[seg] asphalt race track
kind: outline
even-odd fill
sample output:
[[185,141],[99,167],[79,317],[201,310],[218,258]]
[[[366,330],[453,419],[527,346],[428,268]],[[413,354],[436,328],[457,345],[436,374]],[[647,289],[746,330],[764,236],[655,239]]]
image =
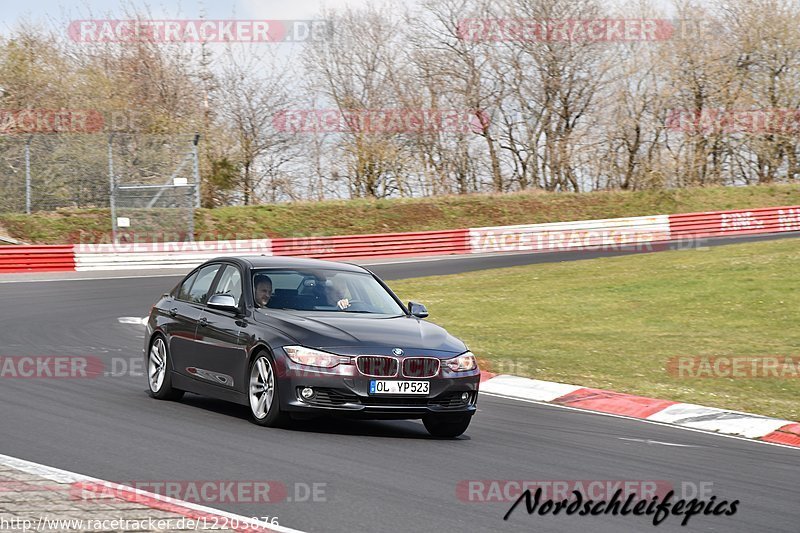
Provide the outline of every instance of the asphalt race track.
[[[113,374],[92,379],[0,379],[0,453],[120,483],[135,480],[275,480],[285,484],[294,500],[314,484],[323,491],[315,501],[272,503],[201,503],[247,516],[278,516],[282,525],[311,532],[434,531],[543,531],[640,532],[654,528],[649,517],[528,516],[521,504],[507,522],[502,519],[512,502],[486,503],[461,501],[455,489],[466,480],[665,480],[680,488],[682,483],[707,484],[718,500],[741,500],[735,516],[696,516],[683,528],[678,517],[668,517],[656,531],[800,532],[800,451],[761,443],[526,402],[482,396],[476,417],[464,437],[451,441],[430,439],[420,422],[357,422],[329,420],[298,422],[292,430],[263,429],[248,422],[246,408],[190,395],[176,403],[154,401],[145,394],[145,377],[132,375],[128,364],[141,364],[142,326],[119,323],[118,317],[144,317],[155,298],[176,283],[178,276],[163,277],[12,283],[0,285],[0,355],[9,356],[77,355],[102,357]],[[526,263],[587,258],[587,253],[456,258],[373,266],[374,271],[390,280]]]

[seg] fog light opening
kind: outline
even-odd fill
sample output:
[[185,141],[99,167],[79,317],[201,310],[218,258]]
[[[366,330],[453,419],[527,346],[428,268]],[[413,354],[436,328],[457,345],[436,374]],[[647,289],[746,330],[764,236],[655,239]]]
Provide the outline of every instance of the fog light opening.
[[302,398],[307,400],[313,398],[314,394],[315,396],[315,391],[312,389],[314,388],[306,387],[302,389],[301,394]]
[[461,398],[462,402],[466,403],[469,401],[470,397],[470,396],[469,392],[463,392],[461,396]]

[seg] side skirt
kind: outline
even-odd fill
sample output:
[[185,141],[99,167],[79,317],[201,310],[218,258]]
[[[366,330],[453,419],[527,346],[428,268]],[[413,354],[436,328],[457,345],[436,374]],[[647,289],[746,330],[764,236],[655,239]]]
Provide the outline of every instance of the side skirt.
[[214,384],[191,378],[172,371],[171,376],[173,387],[181,390],[215,398],[246,406],[249,405],[249,400],[246,394],[238,391],[222,387]]

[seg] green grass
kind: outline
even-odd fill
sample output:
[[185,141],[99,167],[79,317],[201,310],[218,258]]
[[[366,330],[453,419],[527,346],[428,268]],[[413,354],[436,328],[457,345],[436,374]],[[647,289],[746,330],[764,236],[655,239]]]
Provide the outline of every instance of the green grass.
[[[530,192],[499,195],[468,195],[413,199],[306,202],[198,210],[195,214],[195,234],[201,239],[230,238],[297,237],[362,234],[451,229],[470,227],[550,222],[630,216],[790,205],[800,205],[800,189],[795,184],[745,187],[718,187],[629,192],[561,193]],[[110,215],[108,209],[60,209],[54,212],[0,215],[0,224],[6,228],[11,236],[24,242],[37,243],[107,242],[110,231]],[[160,224],[152,216],[139,220],[134,216],[132,229],[141,235],[148,231],[181,233],[186,231],[186,225]]]
[[675,356],[725,356],[800,355],[800,290],[796,275],[800,256],[800,240],[788,240],[563,263],[545,264],[440,277],[398,281],[391,284],[403,299],[427,303],[433,320],[464,340],[490,370],[659,398],[758,413],[800,421],[800,379],[678,378],[665,371],[668,359]]

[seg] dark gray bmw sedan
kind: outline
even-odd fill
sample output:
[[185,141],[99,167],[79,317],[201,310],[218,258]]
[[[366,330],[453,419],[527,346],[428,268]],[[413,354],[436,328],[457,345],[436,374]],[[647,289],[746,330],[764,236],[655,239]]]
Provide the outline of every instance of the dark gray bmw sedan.
[[453,438],[465,432],[476,409],[480,373],[476,359],[463,342],[423,319],[428,315],[424,306],[410,301],[406,307],[381,279],[362,266],[318,260],[261,256],[220,258],[204,263],[186,276],[172,291],[163,295],[151,309],[145,337],[145,362],[150,396],[159,399],[179,399],[188,391],[249,406],[252,421],[263,426],[283,425],[290,419],[330,414],[369,418],[421,419],[432,436]]

